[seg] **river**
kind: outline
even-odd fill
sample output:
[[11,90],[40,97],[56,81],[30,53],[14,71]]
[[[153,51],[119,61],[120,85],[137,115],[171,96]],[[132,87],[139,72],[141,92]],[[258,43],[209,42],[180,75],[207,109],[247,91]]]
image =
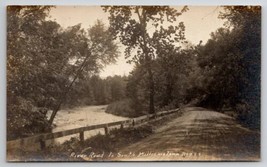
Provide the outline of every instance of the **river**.
[[[107,105],[102,105],[98,106],[92,106],[78,107],[71,109],[66,109],[58,111],[58,112],[54,120],[55,125],[52,131],[55,132],[62,131],[70,129],[92,125],[107,123],[125,120],[127,119],[126,117],[122,117],[113,115],[105,112]],[[85,139],[90,137],[99,133],[103,134],[105,130],[101,129],[98,129],[100,130],[94,130],[85,132],[84,137],[85,135]],[[76,135],[72,135],[59,138],[55,139],[56,144],[57,143],[62,143],[68,140],[72,137],[79,137],[79,134],[74,134]],[[48,112],[48,118],[51,114],[51,112]]]

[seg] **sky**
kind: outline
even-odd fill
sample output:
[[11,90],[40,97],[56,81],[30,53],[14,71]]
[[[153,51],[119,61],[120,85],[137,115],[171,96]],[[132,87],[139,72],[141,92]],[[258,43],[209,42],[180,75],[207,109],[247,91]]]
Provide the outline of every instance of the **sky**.
[[[202,40],[204,44],[210,37],[210,33],[216,31],[219,27],[223,27],[224,20],[218,19],[219,12],[222,11],[222,8],[215,6],[188,6],[189,10],[181,15],[178,20],[178,22],[183,21],[185,26],[185,38],[193,44],[197,44]],[[66,28],[81,23],[82,27],[86,29],[94,25],[97,19],[101,20],[104,23],[108,26],[108,14],[103,11],[100,6],[57,6],[50,11],[50,19],[58,22],[62,27]],[[101,72],[100,75],[103,79],[108,76],[121,75],[128,75],[131,70],[133,69],[133,65],[127,64],[123,54],[123,46],[119,49],[121,53],[116,63],[111,65],[107,65]],[[176,7],[179,11],[182,7],[178,6]]]

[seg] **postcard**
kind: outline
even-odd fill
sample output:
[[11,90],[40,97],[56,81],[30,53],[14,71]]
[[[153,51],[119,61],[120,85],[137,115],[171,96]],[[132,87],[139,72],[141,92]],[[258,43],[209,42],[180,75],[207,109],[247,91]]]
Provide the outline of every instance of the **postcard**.
[[7,123],[7,162],[70,161],[260,161],[261,111],[260,112],[261,83],[261,6],[93,6],[7,6]]

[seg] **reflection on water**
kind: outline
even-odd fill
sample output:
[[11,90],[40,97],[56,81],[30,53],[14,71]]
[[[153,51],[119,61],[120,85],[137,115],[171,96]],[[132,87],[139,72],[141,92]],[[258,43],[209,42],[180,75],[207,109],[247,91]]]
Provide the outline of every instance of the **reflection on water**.
[[[67,130],[81,127],[99,124],[107,123],[125,120],[127,119],[126,117],[122,117],[113,115],[105,112],[107,105],[102,105],[100,106],[93,106],[79,107],[71,109],[60,110],[57,114],[55,118],[54,123],[56,125],[53,129],[53,132],[55,132]],[[85,139],[90,137],[99,133],[104,133],[104,129],[96,129],[98,130],[93,130],[85,132],[84,135]],[[76,135],[72,135],[59,138],[55,139],[55,142],[59,143],[63,143],[64,141],[68,140],[72,137],[79,137],[79,134],[74,134]],[[51,112],[48,113],[48,119],[51,113]]]

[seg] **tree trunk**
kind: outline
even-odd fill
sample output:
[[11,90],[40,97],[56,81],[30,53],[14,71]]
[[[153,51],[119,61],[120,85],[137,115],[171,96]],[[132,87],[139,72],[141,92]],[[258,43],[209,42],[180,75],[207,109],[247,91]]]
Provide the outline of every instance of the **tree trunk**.
[[71,88],[76,80],[77,80],[78,77],[81,73],[86,65],[86,63],[91,54],[89,50],[89,54],[86,57],[81,65],[77,71],[75,76],[74,77],[74,78],[70,84],[68,86],[61,96],[59,100],[59,102],[53,111],[49,120],[49,123],[51,126],[57,113],[60,109],[61,106],[64,101],[66,96],[69,92],[71,89]]
[[142,48],[145,58],[145,64],[147,67],[147,69],[149,77],[149,112],[150,114],[154,114],[155,113],[154,100],[154,93],[155,95],[154,86],[154,82],[152,69],[151,64],[153,59],[149,54],[149,48],[147,45],[147,35],[146,37],[147,31],[147,25],[146,21],[147,21],[146,15],[146,11],[144,9],[140,12],[143,14],[140,14],[139,9],[141,8],[137,7],[136,10],[136,12],[138,16],[140,23],[142,27],[142,31],[143,45],[141,43],[141,48]]
[[154,87],[154,83],[152,70],[150,64],[148,69],[149,77],[149,82],[150,96],[149,111],[150,114],[155,114],[154,99],[154,93],[155,95]]
[[173,100],[172,91],[173,93],[173,85],[174,85],[172,77],[170,73],[171,72],[168,72],[166,78],[165,78],[167,83],[166,83],[165,87],[166,86],[165,94],[163,102],[163,106],[169,105]]

